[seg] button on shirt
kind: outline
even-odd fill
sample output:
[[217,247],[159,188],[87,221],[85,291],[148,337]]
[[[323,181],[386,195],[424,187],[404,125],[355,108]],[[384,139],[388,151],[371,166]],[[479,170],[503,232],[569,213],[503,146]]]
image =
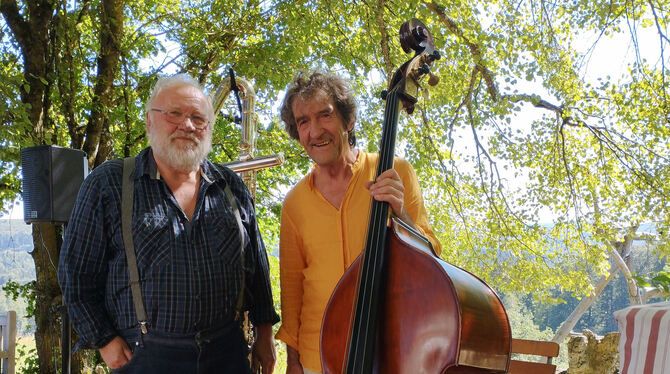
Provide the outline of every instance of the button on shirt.
[[[244,227],[245,259],[245,305],[250,311],[250,319],[254,324],[276,323],[279,319],[273,307],[266,250],[258,231],[252,199],[240,178],[229,169],[217,167],[207,160],[203,164],[195,210],[191,222],[184,214],[168,186],[160,177],[151,151],[148,147],[136,157],[132,230],[143,299],[148,318],[148,329],[169,333],[192,334],[233,320],[242,278],[240,247],[240,232],[232,209],[223,191],[227,183],[236,197]],[[58,276],[74,327],[82,338],[76,347],[101,348],[122,330],[139,326],[129,284],[129,276],[121,229],[121,188],[122,160],[111,160],[94,169],[82,184],[65,236],[60,258]]]

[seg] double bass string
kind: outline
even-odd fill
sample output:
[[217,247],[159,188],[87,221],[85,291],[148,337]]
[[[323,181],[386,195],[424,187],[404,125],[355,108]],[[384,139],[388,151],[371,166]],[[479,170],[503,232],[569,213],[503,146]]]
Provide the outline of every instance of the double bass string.
[[[377,320],[373,313],[379,316],[379,299],[381,287],[384,257],[386,249],[387,235],[386,231],[389,209],[389,204],[386,202],[374,201],[376,208],[373,220],[375,236],[372,238],[376,241],[372,246],[372,258],[368,267],[371,267],[372,276],[365,278],[373,284],[366,288],[371,294],[366,300],[368,302],[368,306],[365,311],[367,313],[366,320],[367,325],[366,330],[369,334],[365,335],[364,343],[373,345],[376,337]],[[398,107],[399,101],[397,97],[398,93],[397,87],[387,96],[386,111],[385,117],[387,121],[383,127],[383,132],[380,147],[380,156],[377,175],[378,176],[385,171],[393,167],[395,135],[398,113]],[[377,301],[377,305],[372,304]],[[378,294],[372,294],[374,292]]]
[[[354,309],[359,311],[358,323],[354,320],[353,331],[349,335],[350,342],[345,360],[342,369],[348,368],[347,372],[354,373],[362,372],[365,368],[365,362],[357,357],[369,349],[373,349],[376,332],[376,319],[374,314],[378,314],[379,302],[379,294],[387,235],[385,230],[388,218],[389,208],[388,203],[373,200],[373,204],[368,237],[367,249],[363,256],[363,262],[358,277],[359,286]],[[377,175],[393,167],[395,135],[398,111],[397,87],[388,94],[385,117],[388,122],[384,123],[379,155]],[[368,352],[368,357],[375,352]]]

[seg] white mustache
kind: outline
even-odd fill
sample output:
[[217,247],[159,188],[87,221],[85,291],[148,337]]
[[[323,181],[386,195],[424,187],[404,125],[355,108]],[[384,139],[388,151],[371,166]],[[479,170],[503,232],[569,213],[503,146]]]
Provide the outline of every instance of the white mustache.
[[174,133],[169,136],[169,140],[173,140],[176,138],[183,138],[185,137],[195,142],[197,144],[195,145],[200,145],[200,139],[197,137],[192,133],[180,131],[175,131]]

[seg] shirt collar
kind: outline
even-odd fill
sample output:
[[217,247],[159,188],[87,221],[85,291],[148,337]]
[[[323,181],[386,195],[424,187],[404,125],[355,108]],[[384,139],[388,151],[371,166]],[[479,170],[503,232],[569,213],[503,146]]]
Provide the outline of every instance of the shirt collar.
[[[364,163],[363,159],[365,158],[364,153],[366,153],[359,149],[355,160],[351,167],[352,177],[358,173]],[[307,177],[308,181],[308,185],[312,190],[316,189],[314,182],[314,178],[315,172],[318,168],[318,164],[314,164],[312,168],[306,177]]]

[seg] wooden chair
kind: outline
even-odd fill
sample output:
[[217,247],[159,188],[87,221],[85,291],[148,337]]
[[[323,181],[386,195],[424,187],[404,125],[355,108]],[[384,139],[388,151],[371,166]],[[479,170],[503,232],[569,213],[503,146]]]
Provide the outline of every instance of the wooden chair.
[[519,339],[512,339],[511,353],[530,355],[544,357],[546,363],[535,362],[516,360],[511,360],[508,374],[555,374],[556,366],[551,363],[553,358],[558,356],[559,350],[559,344],[549,341],[539,341]]
[[16,311],[10,311],[4,315],[0,315],[0,373],[5,374],[15,374],[15,364],[16,326]]

